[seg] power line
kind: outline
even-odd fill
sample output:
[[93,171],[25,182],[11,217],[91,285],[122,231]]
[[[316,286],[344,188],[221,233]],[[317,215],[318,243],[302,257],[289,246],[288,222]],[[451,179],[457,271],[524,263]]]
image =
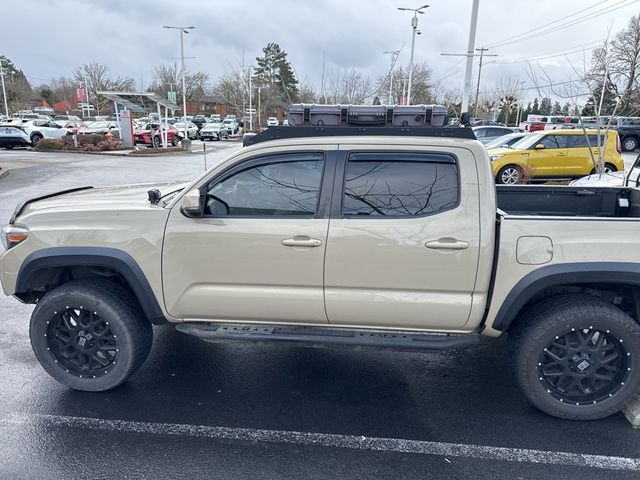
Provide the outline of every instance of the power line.
[[629,0],[622,0],[622,1],[582,17],[573,19],[552,28],[528,35],[520,37],[510,41],[506,41],[495,44],[490,47],[494,48],[498,48],[543,36],[578,24],[592,19],[625,7],[631,6],[640,0],[633,0],[629,3],[625,3]]
[[[495,46],[501,43],[535,32],[544,28],[560,22],[565,21],[567,17],[562,18],[543,25],[521,33],[508,37],[489,45],[491,47]],[[602,4],[607,2],[609,0],[602,0],[602,1],[583,9],[573,13],[570,16],[576,15],[596,7]]]
[[592,46],[591,50],[597,46],[603,43],[603,41],[595,41],[584,45],[582,48],[573,47],[570,49],[561,50],[555,53],[541,54],[537,56],[516,58],[517,59],[507,59],[496,61],[488,62],[486,63],[500,64],[523,63],[564,56],[583,52],[589,49],[584,47],[588,45]]

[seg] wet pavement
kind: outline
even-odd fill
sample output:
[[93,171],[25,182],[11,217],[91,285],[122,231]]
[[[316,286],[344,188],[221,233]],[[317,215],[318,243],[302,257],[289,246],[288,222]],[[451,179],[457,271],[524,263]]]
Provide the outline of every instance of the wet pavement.
[[[332,348],[312,349],[279,345],[212,345],[179,333],[169,326],[155,327],[154,345],[148,361],[126,384],[112,391],[94,394],[70,391],[50,378],[36,361],[28,341],[28,320],[32,307],[0,295],[0,478],[225,478],[295,479],[300,478],[350,478],[587,479],[640,478],[640,432],[633,430],[621,414],[595,422],[573,422],[554,419],[532,408],[520,393],[511,372],[504,339],[488,339],[471,347],[439,354],[425,354]],[[22,166],[0,181],[0,219],[6,222],[18,201],[52,191],[81,186],[192,178],[203,170],[203,156],[129,158],[38,153],[19,151],[0,152],[0,163]],[[208,155],[209,165],[237,147],[222,144]]]

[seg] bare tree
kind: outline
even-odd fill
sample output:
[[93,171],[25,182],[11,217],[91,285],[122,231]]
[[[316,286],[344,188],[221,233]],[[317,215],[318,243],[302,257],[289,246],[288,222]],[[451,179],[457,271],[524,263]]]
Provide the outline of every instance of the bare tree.
[[620,99],[619,111],[627,112],[631,107],[633,96],[638,94],[638,84],[640,77],[640,14],[630,19],[627,27],[616,34],[610,43],[594,50],[592,57],[592,68],[585,77],[591,86],[601,84],[605,73],[608,78],[609,89],[619,95]]
[[230,108],[231,111],[237,115],[244,115],[243,108],[244,96],[249,94],[246,89],[246,84],[243,80],[240,71],[234,70],[225,74],[221,77],[219,79],[209,91],[210,94],[217,97]]
[[98,115],[109,102],[104,96],[98,94],[97,91],[122,91],[133,90],[135,83],[133,79],[129,77],[112,77],[109,68],[105,65],[94,62],[79,66],[74,73],[74,79],[77,84],[86,86],[90,101],[94,103],[98,113]]
[[372,89],[370,79],[354,68],[339,70],[331,70],[328,74],[328,85],[326,91],[327,103],[336,103],[361,104],[365,102],[371,94]]
[[[182,71],[175,62],[173,65],[162,65],[154,67],[153,72],[153,80],[148,89],[159,95],[165,97],[169,91],[182,92]],[[191,73],[187,71],[185,74],[185,83],[186,99],[191,100],[197,97],[204,95],[207,81],[208,81],[208,75],[202,72],[195,72]],[[181,93],[176,96],[182,98]]]
[[[434,95],[432,90],[434,86],[432,82],[432,72],[426,63],[414,64],[412,76],[411,99],[412,104],[429,104],[434,103]],[[399,103],[400,99],[406,96],[408,73],[408,69],[401,66],[393,71],[391,75],[387,74],[378,78],[377,83],[378,88],[375,94],[384,99],[388,96],[389,88],[391,81],[392,93],[394,103]]]

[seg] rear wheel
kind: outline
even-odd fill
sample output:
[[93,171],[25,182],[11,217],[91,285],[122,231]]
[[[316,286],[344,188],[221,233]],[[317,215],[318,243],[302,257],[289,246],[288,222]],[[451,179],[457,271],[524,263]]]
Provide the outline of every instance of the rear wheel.
[[179,140],[179,139],[177,135],[173,135],[172,142],[171,142],[174,147],[178,146]]
[[521,172],[520,168],[515,165],[508,165],[499,170],[496,178],[496,182],[500,184],[516,184],[520,182],[521,178]]
[[617,172],[617,167],[614,165],[610,163],[605,163],[605,173],[608,173]]
[[49,292],[38,301],[31,318],[30,329],[31,344],[37,358],[46,371],[59,382],[73,389],[87,391],[102,391],[114,388],[129,378],[142,364],[149,353],[152,341],[152,327],[143,314],[136,300],[128,290],[112,282],[83,280],[69,282]]
[[639,142],[635,137],[626,137],[622,143],[622,149],[625,151],[634,151],[638,148]]
[[551,415],[566,419],[587,420],[603,418],[621,410],[640,387],[640,327],[633,318],[615,306],[590,295],[565,295],[544,300],[530,309],[509,335],[514,355],[517,380],[524,394],[533,405]]

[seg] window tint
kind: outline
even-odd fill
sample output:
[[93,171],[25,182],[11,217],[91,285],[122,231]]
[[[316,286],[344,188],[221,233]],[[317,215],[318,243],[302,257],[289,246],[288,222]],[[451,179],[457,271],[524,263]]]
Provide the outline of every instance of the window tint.
[[206,213],[217,217],[224,216],[268,217],[273,216],[313,216],[316,212],[324,162],[322,154],[310,154],[306,155],[282,156],[282,161],[272,161],[245,169],[209,187],[207,197]]
[[489,137],[496,137],[504,135],[510,133],[512,133],[512,131],[508,129],[498,128],[490,128],[486,136]]
[[348,216],[420,216],[454,208],[458,202],[458,173],[454,158],[447,155],[401,154],[392,160],[390,154],[353,154],[348,162],[345,181],[345,190],[343,200],[343,215]]

